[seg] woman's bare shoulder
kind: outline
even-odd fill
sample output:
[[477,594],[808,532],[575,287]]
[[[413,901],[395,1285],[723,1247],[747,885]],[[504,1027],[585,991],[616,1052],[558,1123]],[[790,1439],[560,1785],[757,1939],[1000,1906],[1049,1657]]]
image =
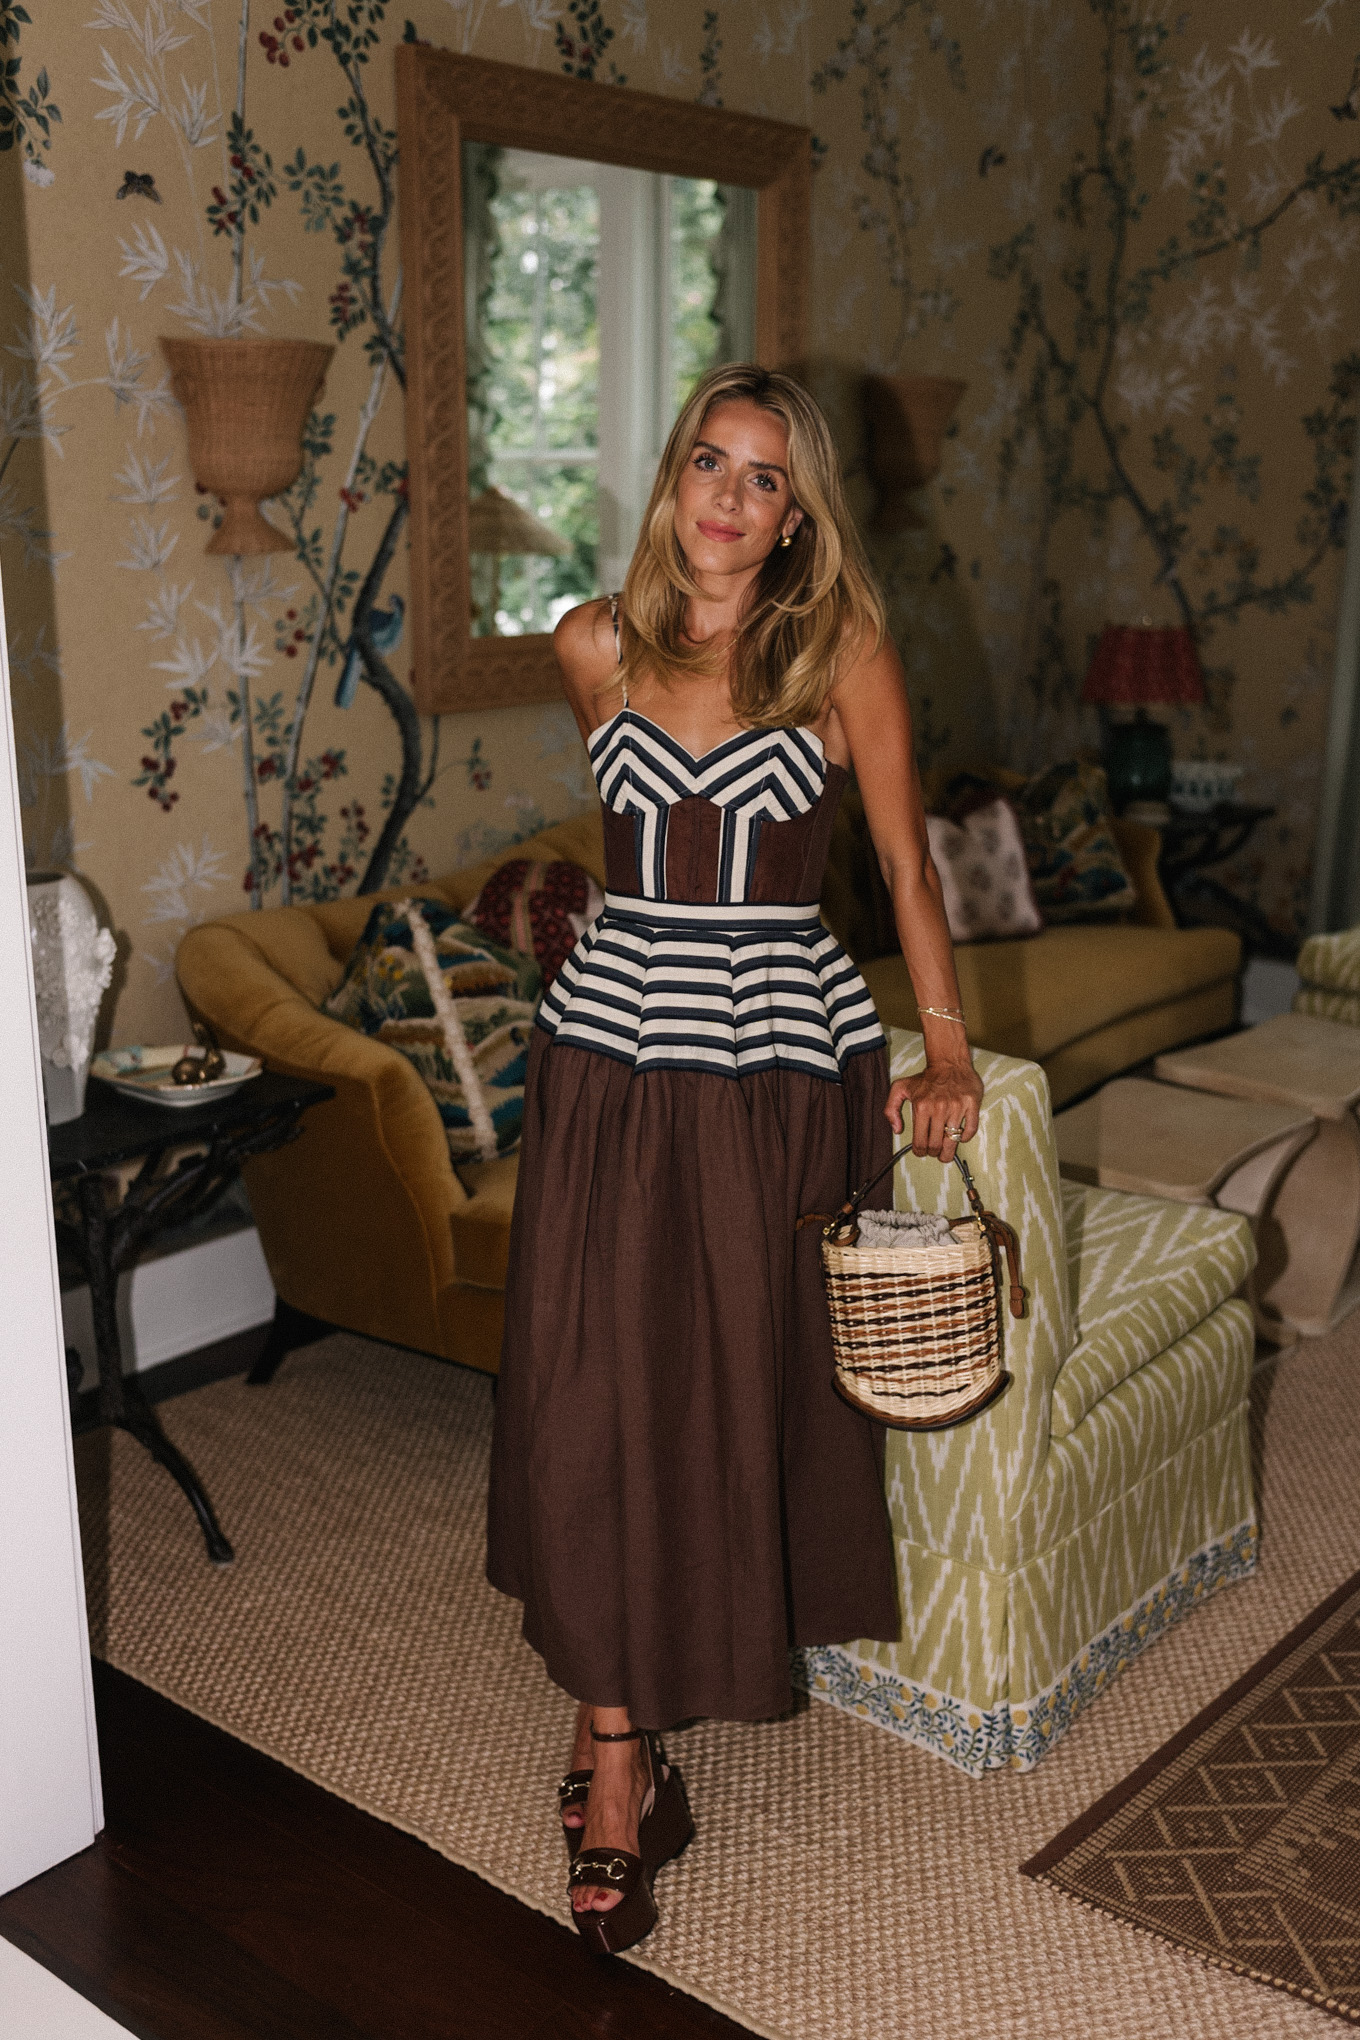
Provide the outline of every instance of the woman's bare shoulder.
[[600,699],[616,681],[617,657],[609,598],[595,598],[567,612],[557,624],[552,638],[565,693],[584,737],[589,735],[599,721]]
[[860,618],[848,618],[842,628],[837,663],[836,686],[871,671],[878,674],[900,670],[900,657],[892,637],[885,629],[881,636],[872,623]]
[[609,597],[600,597],[585,602],[568,611],[556,625],[553,635],[555,653],[564,669],[574,678],[592,679],[597,686],[617,662],[617,657]]

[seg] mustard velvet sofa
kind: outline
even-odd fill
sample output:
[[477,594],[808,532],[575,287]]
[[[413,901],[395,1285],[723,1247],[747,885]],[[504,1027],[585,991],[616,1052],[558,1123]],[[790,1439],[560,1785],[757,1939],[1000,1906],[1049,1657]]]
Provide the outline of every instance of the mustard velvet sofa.
[[[211,1024],[223,1046],[259,1055],[272,1069],[327,1082],[337,1095],[309,1112],[296,1142],[246,1164],[245,1180],[277,1295],[294,1309],[348,1329],[494,1372],[499,1364],[503,1290],[517,1162],[514,1157],[453,1170],[438,1112],[413,1068],[395,1049],[357,1033],[319,1010],[338,983],[376,901],[419,896],[462,908],[499,863],[513,857],[568,858],[604,882],[603,832],[597,809],[437,881],[334,902],[237,914],[192,928],[179,946],[176,971],[189,1011]],[[972,945],[957,952],[963,1001],[976,1044],[1043,1065],[1058,1104],[1142,1058],[1232,1025],[1236,1007],[1237,937],[1217,930],[1178,931],[1157,881],[1155,832],[1121,827],[1121,843],[1140,890],[1135,925],[1050,928],[1028,941]],[[904,963],[877,910],[865,858],[872,855],[857,800],[848,796],[836,821],[823,900],[823,916],[862,968],[886,1026],[911,1027],[918,1018]]]
[[[1112,826],[1137,896],[1129,921],[1051,926],[1030,938],[962,945],[955,952],[962,1004],[973,1045],[1042,1065],[1056,1110],[1115,1075],[1168,1049],[1234,1027],[1240,1005],[1241,938],[1226,929],[1179,929],[1157,874],[1160,838],[1155,828],[1120,820]],[[860,967],[884,1026],[916,1031],[920,1019],[856,789],[849,788],[838,814],[822,899],[822,915]],[[1008,793],[1024,784],[1022,777],[997,771],[988,774]]]

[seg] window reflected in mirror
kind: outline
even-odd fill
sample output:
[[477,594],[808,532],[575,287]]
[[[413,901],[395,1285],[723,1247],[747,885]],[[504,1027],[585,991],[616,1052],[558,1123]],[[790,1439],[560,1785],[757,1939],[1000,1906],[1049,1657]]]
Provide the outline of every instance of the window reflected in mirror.
[[756,194],[753,190],[469,142],[463,148],[472,619],[473,636],[546,633],[577,602],[621,586],[669,426],[700,375],[720,361],[751,358],[755,350]]

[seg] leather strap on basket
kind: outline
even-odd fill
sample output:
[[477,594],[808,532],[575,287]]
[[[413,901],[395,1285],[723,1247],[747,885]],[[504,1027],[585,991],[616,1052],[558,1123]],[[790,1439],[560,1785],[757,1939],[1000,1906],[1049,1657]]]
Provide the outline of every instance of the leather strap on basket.
[[[988,1242],[994,1269],[1000,1280],[1000,1256],[1004,1254],[1007,1267],[1010,1315],[1018,1319],[1024,1315],[1025,1293],[1021,1280],[1018,1238],[1013,1228],[997,1215],[985,1209],[963,1156],[956,1150],[953,1158],[962,1176],[971,1213],[981,1226]],[[824,1239],[845,1243],[845,1236],[855,1227],[864,1198],[895,1166],[908,1149],[895,1152],[889,1162],[848,1199],[837,1214],[811,1213],[801,1216],[797,1222],[798,1229],[813,1223],[822,1224]]]

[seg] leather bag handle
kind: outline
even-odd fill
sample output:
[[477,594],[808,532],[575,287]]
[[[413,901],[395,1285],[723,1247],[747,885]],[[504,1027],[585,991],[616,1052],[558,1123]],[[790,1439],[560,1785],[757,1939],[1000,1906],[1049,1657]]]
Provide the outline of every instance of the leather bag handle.
[[[1004,1254],[1007,1269],[1010,1313],[1016,1319],[1024,1317],[1025,1293],[1021,1280],[1019,1247],[1016,1233],[1009,1224],[984,1208],[967,1163],[957,1148],[953,1159],[962,1176],[970,1209],[985,1234],[998,1280],[1000,1276],[1000,1256]],[[825,1239],[835,1240],[856,1221],[864,1198],[896,1165],[911,1148],[904,1147],[893,1153],[888,1163],[848,1199],[837,1214],[811,1213],[798,1218],[797,1227],[821,1222]]]

